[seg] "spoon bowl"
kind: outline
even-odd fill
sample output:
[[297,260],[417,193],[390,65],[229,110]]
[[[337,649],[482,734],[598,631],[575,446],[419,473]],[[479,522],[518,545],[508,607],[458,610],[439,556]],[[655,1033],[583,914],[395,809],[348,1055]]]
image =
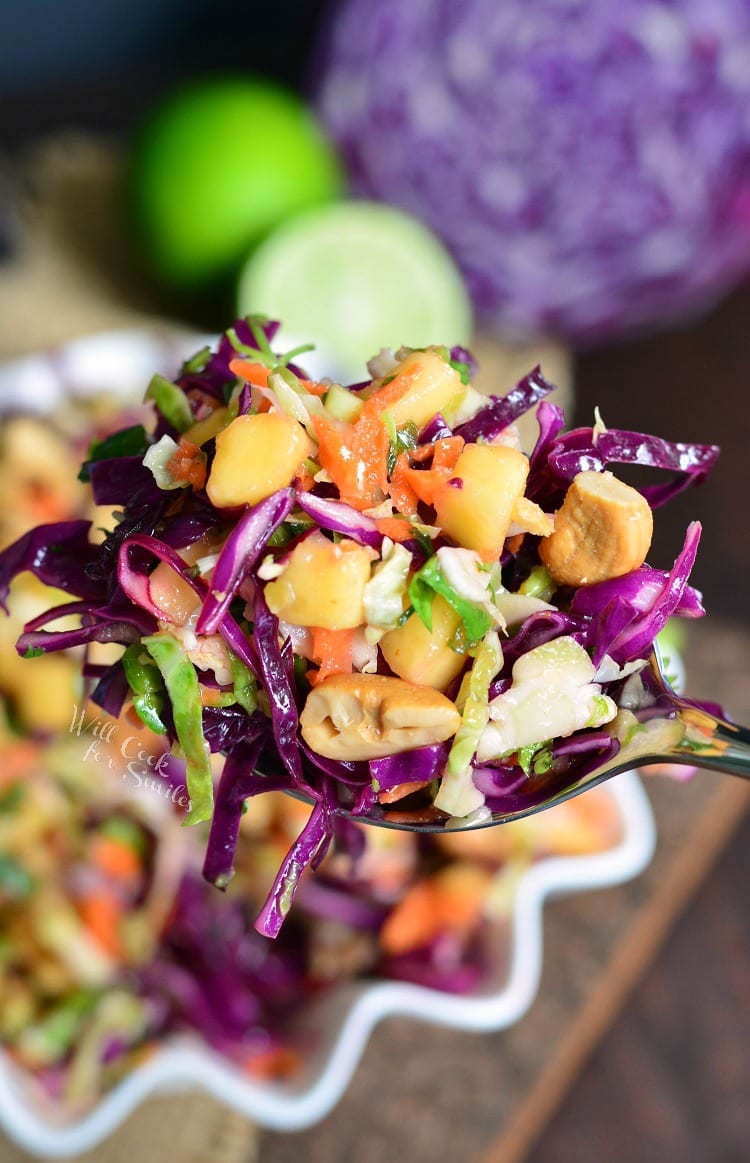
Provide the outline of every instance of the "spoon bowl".
[[[466,818],[451,817],[431,804],[419,804],[420,792],[391,804],[377,804],[370,815],[358,815],[342,806],[339,813],[364,824],[420,833],[470,830],[500,825],[552,808],[630,769],[665,764],[689,765],[750,779],[750,730],[726,720],[717,708],[676,694],[666,679],[658,650],[653,649],[641,674],[647,696],[644,704],[636,707],[633,732],[622,741],[602,731],[601,747],[592,760],[591,751],[577,756],[574,744],[563,743],[549,770],[542,774],[518,774],[507,786],[489,786],[485,806]],[[312,803],[304,794],[294,791],[288,793]],[[482,778],[482,768],[475,773],[475,781]]]

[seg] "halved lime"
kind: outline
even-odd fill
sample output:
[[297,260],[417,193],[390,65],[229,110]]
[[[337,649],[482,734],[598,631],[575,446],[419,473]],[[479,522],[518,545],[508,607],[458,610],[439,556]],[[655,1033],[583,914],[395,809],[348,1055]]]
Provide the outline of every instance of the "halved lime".
[[[275,230],[250,257],[239,280],[238,303],[240,314],[261,313],[282,321],[284,339],[316,342],[320,356],[333,362],[327,373],[347,382],[366,377],[366,361],[384,347],[467,343],[472,327],[471,305],[463,279],[442,243],[417,219],[390,206],[369,202],[342,202],[304,212]],[[306,355],[305,364],[314,375],[323,372]]]

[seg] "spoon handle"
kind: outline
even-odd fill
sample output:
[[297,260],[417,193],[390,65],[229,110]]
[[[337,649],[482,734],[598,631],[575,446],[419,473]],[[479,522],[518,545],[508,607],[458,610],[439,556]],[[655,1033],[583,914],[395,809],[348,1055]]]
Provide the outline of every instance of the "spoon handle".
[[684,737],[674,748],[674,754],[684,761],[688,760],[698,767],[707,768],[750,780],[750,730],[713,715],[701,708],[681,703],[678,714],[686,729]]

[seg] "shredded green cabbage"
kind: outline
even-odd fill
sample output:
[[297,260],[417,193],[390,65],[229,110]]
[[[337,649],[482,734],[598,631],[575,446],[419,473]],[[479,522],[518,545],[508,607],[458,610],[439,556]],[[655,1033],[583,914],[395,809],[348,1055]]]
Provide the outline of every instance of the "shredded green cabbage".
[[186,759],[186,783],[192,805],[185,823],[194,824],[211,819],[213,808],[213,779],[208,746],[203,735],[200,684],[194,667],[181,644],[169,634],[156,634],[142,640],[142,644],[154,660],[162,675],[172,706],[176,735]]
[[481,735],[489,720],[489,686],[502,665],[502,650],[497,632],[492,631],[485,637],[478,650],[472,668],[462,683],[457,702],[460,707],[463,701],[461,724],[454,739],[440,788],[434,800],[436,807],[454,816],[464,817],[483,805],[484,797],[473,784],[471,763]]
[[399,625],[403,611],[403,599],[407,589],[407,582],[412,560],[410,552],[400,543],[389,542],[387,538],[383,545],[380,562],[375,566],[371,578],[364,587],[363,598],[364,611],[368,625],[383,630],[392,629]]

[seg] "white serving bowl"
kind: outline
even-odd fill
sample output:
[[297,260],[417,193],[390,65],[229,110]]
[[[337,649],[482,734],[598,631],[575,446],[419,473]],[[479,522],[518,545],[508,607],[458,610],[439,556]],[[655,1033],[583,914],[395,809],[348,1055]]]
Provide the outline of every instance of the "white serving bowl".
[[[315,1048],[302,1071],[290,1082],[255,1081],[193,1036],[168,1038],[146,1063],[133,1071],[83,1116],[52,1107],[35,1082],[0,1051],[0,1127],[26,1151],[45,1157],[73,1157],[91,1149],[111,1134],[143,1100],[152,1095],[202,1089],[264,1127],[289,1131],[302,1129],[323,1118],[341,1099],[358,1064],[372,1029],[382,1018],[401,1015],[468,1031],[495,1031],[512,1025],[528,1010],[538,990],[543,958],[543,904],[550,895],[594,889],[621,883],[639,874],[649,864],[655,844],[655,824],[647,798],[636,773],[625,773],[597,793],[612,797],[619,819],[619,842],[607,851],[578,856],[542,858],[521,875],[516,885],[507,923],[498,927],[490,970],[480,990],[461,997],[406,983],[383,980],[334,987],[324,999],[308,1008],[302,1020]],[[79,340],[57,351],[0,367],[0,412],[19,407],[46,411],[72,396],[86,396],[105,389],[133,399],[156,370],[172,374],[178,361],[196,349],[196,337],[157,329],[103,334]]]
[[290,1083],[255,1081],[193,1037],[180,1036],[167,1040],[148,1062],[131,1073],[83,1117],[67,1115],[43,1099],[36,1084],[0,1050],[0,1127],[26,1151],[45,1157],[73,1157],[91,1149],[113,1132],[142,1101],[152,1095],[202,1089],[262,1126],[284,1131],[300,1130],[324,1118],[344,1095],[375,1025],[384,1017],[403,1016],[474,1032],[498,1031],[518,1021],[530,1007],[538,990],[543,960],[543,905],[549,896],[617,885],[635,876],[648,865],[655,846],[655,825],[650,806],[637,774],[626,772],[598,792],[612,797],[620,820],[621,838],[612,849],[587,855],[541,859],[518,879],[508,924],[497,932],[494,963],[481,989],[470,995],[457,996],[406,983],[383,980],[334,988],[323,1001],[312,1006],[304,1018],[305,1029],[318,1045],[300,1074]]

